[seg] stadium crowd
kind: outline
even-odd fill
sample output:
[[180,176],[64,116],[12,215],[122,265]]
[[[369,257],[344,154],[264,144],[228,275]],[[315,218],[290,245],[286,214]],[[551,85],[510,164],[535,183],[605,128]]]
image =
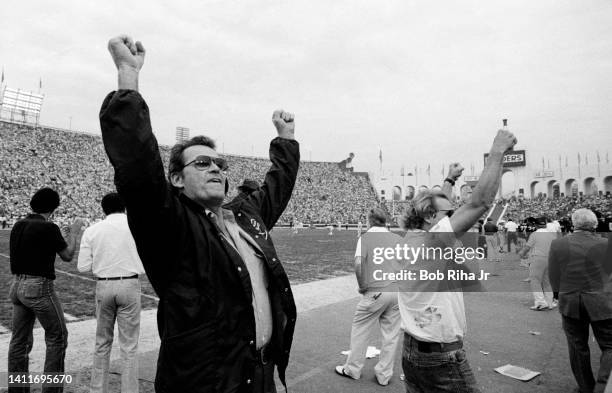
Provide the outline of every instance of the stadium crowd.
[[[67,226],[74,217],[83,217],[93,222],[103,218],[99,203],[104,194],[114,190],[113,171],[104,151],[101,138],[93,135],[28,125],[0,122],[0,211],[11,224],[29,212],[28,201],[32,194],[42,186],[51,186],[66,198],[54,215],[54,220],[62,227]],[[376,196],[368,178],[342,170],[334,162],[301,162],[297,182],[291,201],[279,221],[281,225],[296,222],[318,224],[341,223],[356,223],[364,220],[366,211],[377,203]],[[269,159],[228,155],[230,187],[228,199],[233,198],[238,192],[237,187],[247,178],[262,183],[269,164]],[[163,161],[167,166],[170,150],[169,146],[159,146]]]
[[558,220],[570,217],[572,212],[579,208],[586,208],[592,210],[598,216],[609,220],[612,216],[612,198],[608,195],[579,195],[575,196],[567,196],[550,199],[542,196],[534,199],[512,198],[508,201],[508,207],[506,212],[506,216],[516,217],[520,220],[530,217],[539,217],[544,216]]

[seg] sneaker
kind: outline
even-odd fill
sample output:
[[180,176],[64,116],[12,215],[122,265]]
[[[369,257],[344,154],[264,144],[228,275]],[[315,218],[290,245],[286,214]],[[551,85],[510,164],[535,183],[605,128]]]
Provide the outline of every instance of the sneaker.
[[389,382],[388,380],[384,381],[385,380],[381,381],[381,379],[377,376],[376,375],[376,380],[379,385],[382,386],[386,386],[390,383]]
[[339,375],[347,378],[354,379],[358,379],[356,378],[355,378],[350,375],[345,371],[344,366],[336,366],[335,368],[335,372]]
[[526,278],[521,281],[526,282],[530,282],[531,281],[529,277]]
[[538,311],[544,311],[549,309],[549,307],[545,305],[541,305],[535,305],[530,307],[531,310]]
[[558,307],[558,301],[555,299],[554,299],[549,307],[549,309],[553,309],[557,307]]

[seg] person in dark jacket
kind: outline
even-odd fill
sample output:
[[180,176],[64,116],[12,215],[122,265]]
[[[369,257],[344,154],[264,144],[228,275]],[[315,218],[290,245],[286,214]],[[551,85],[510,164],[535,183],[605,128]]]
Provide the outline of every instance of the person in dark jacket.
[[158,327],[161,340],[155,386],[157,392],[276,392],[273,376],[275,364],[281,382],[285,385],[285,376],[296,319],[296,309],[288,278],[277,255],[269,233],[288,204],[296,179],[299,163],[299,145],[294,139],[293,114],[275,110],[272,120],[279,135],[270,144],[271,166],[262,185],[245,197],[223,204],[229,185],[226,173],[228,162],[219,156],[211,139],[200,135],[173,147],[170,156],[168,175],[166,180],[156,138],[152,132],[147,104],[138,92],[138,75],[143,64],[145,51],[141,43],[124,36],[110,39],[108,47],[118,70],[119,90],[108,95],[102,104],[100,119],[105,150],[115,170],[115,184],[127,207],[128,222],[148,277],[159,298]]
[[[562,316],[562,323],[567,339],[571,368],[580,391],[586,393],[603,392],[612,368],[612,292],[609,279],[612,269],[610,255],[606,258],[607,241],[596,234],[597,218],[591,210],[583,208],[575,211],[572,215],[574,232],[551,243],[548,264],[551,285],[554,291],[559,292],[559,310]],[[589,324],[602,352],[600,366],[596,379],[593,375],[589,345]]]
[[253,192],[257,191],[260,187],[259,183],[255,180],[249,179],[244,179],[242,184],[236,188],[240,191],[233,201],[235,203],[242,199],[246,199]]

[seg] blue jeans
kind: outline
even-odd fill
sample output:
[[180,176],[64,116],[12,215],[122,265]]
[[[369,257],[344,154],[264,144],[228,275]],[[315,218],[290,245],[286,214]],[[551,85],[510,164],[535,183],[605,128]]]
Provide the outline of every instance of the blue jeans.
[[122,364],[121,373],[121,393],[138,392],[138,346],[140,326],[141,300],[141,287],[138,279],[98,281],[96,287],[96,312],[97,322],[96,337],[90,393],[108,393],[110,357],[113,339],[115,320],[117,321],[119,336],[119,344]]
[[[44,368],[44,372],[64,372],[64,362],[68,335],[62,307],[55,293],[53,280],[42,277],[26,275],[15,275],[9,293],[9,298],[13,304],[12,335],[9,346],[8,367],[8,372],[28,372],[29,360],[29,354],[33,345],[33,327],[37,318],[45,331],[46,353]],[[43,393],[63,392],[63,387],[43,387]],[[10,388],[9,393],[30,392],[29,386],[28,387]]]
[[[581,393],[602,393],[605,389],[612,367],[612,319],[596,321],[589,321],[587,313],[586,319],[578,319],[567,317],[562,314],[563,328],[567,338],[571,368]],[[600,367],[595,381],[591,366],[591,358],[588,339],[589,337],[589,325],[591,325],[594,335],[602,352],[600,362]]]
[[465,393],[479,393],[475,377],[467,360],[465,350],[461,349],[447,352],[434,352],[428,353],[419,351],[417,341],[407,334],[404,334],[404,348],[402,358],[402,366],[405,378],[406,393],[436,393],[440,392]]

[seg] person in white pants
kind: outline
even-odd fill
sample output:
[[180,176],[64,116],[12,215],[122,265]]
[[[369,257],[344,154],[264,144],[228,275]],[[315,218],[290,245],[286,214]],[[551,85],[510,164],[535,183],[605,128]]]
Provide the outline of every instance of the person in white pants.
[[530,307],[532,310],[539,311],[552,309],[556,307],[557,303],[553,298],[553,294],[549,279],[548,270],[548,257],[552,241],[556,239],[556,233],[550,232],[546,227],[547,223],[546,218],[542,217],[536,220],[537,230],[531,234],[526,244],[520,251],[519,255],[522,259],[531,251],[529,270],[529,277],[534,299],[534,306]]
[[393,374],[393,367],[400,336],[400,316],[398,303],[397,286],[394,281],[374,279],[373,270],[381,270],[388,273],[399,270],[397,265],[391,261],[386,261],[381,264],[373,261],[372,248],[386,245],[394,246],[400,238],[386,229],[386,213],[381,208],[375,208],[370,211],[368,218],[370,229],[358,240],[355,258],[355,269],[360,292],[363,296],[356,308],[351,331],[350,353],[345,364],[335,368],[336,374],[354,379],[359,379],[364,365],[370,332],[379,323],[381,331],[382,342],[379,360],[375,367],[375,374],[378,383],[383,386],[387,385]]
[[97,279],[96,290],[96,311],[97,323],[94,356],[90,389],[90,393],[109,393],[110,359],[115,321],[117,323],[122,364],[121,371],[121,393],[137,393],[139,389],[138,376],[138,345],[140,329],[141,297],[140,274],[144,274],[144,268],[138,254],[128,223],[123,200],[117,193],[109,193],[104,196],[101,203],[106,218],[86,229],[81,240],[77,269],[82,272],[91,271]]

